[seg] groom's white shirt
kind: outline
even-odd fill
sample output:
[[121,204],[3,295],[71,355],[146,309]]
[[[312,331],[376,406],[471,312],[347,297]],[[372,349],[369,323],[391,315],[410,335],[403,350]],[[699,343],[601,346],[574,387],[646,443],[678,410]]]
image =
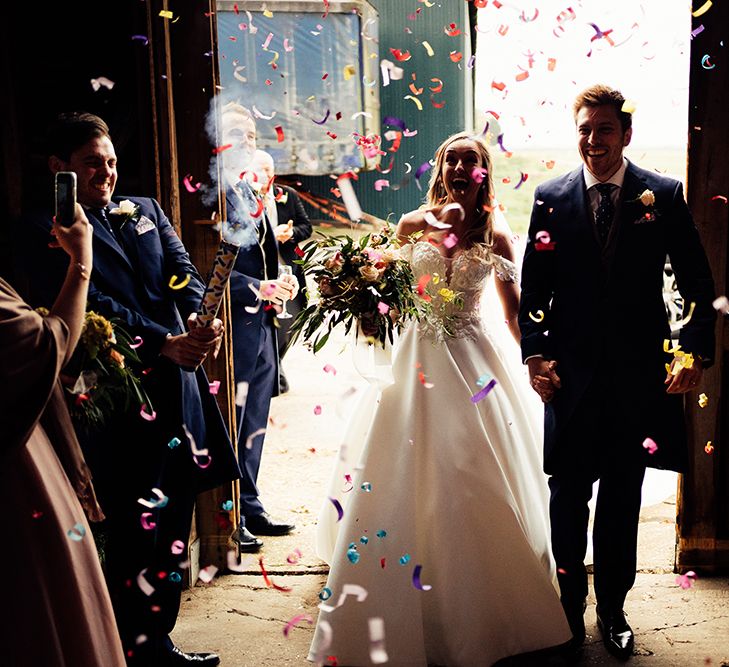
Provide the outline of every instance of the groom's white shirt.
[[[583,175],[588,196],[592,212],[594,217],[598,208],[600,196],[596,186],[602,183],[587,168],[583,163]],[[609,183],[616,186],[611,193],[611,199],[616,211],[618,209],[618,203],[621,191],[623,186],[626,169],[628,164],[627,159],[623,156],[622,165],[605,183]]]

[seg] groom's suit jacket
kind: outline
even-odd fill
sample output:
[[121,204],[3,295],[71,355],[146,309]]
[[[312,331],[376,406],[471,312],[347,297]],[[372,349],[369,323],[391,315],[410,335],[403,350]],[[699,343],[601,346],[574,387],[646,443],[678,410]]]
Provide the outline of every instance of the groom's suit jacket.
[[[225,425],[203,369],[193,372],[185,371],[159,354],[167,335],[184,333],[187,316],[198,309],[205,288],[183,245],[157,202],[149,198],[128,197],[139,208],[137,219],[124,222],[118,240],[94,210],[85,211],[93,229],[93,267],[87,307],[109,318],[116,318],[132,337],[139,336],[144,342],[137,350],[148,373],[142,378],[158,418],[148,423],[136,414],[129,414],[100,433],[81,437],[89,464],[108,469],[133,470],[139,485],[159,486],[162,478],[166,479],[167,491],[175,487],[194,493],[239,477],[240,473]],[[61,249],[49,249],[51,219],[41,215],[24,221],[18,248],[27,274],[27,298],[32,305],[50,307],[57,295],[68,265],[68,256]],[[189,277],[189,282],[179,290],[169,287],[173,275],[182,284]],[[202,455],[195,459],[193,447],[208,452],[209,458]],[[175,447],[168,444],[176,437],[182,443]],[[185,427],[196,442],[189,442]],[[115,203],[124,198],[114,197]]]
[[[674,355],[664,353],[664,341],[671,337],[663,296],[663,270],[668,255],[685,305],[684,318],[691,303],[695,304],[691,318],[681,329],[679,342],[683,351],[702,356],[705,367],[711,364],[714,353],[714,288],[710,267],[678,181],[639,168],[628,161],[611,242],[603,250],[597,236],[581,167],[537,187],[523,266],[520,316],[523,360],[537,354],[556,361],[562,387],[545,407],[545,471],[551,475],[563,469],[589,440],[608,424],[589,424],[589,414],[610,414],[610,427],[620,431],[624,442],[615,444],[615,456],[637,457],[650,466],[683,470],[687,457],[682,396],[665,394],[666,365]],[[641,204],[640,195],[647,189],[655,194],[654,206]],[[659,445],[652,456],[641,445],[648,436]]]

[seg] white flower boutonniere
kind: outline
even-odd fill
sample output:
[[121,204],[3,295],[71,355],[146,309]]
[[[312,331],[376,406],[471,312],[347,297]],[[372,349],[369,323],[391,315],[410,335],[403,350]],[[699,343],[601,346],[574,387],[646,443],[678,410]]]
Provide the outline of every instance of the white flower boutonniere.
[[654,192],[650,189],[646,189],[634,200],[632,201],[641,203],[647,209],[638,219],[634,221],[634,224],[641,224],[655,221],[657,216],[654,206],[656,200]]
[[109,214],[119,216],[121,220],[121,225],[128,221],[133,221],[137,219],[139,212],[139,206],[136,204],[129,200],[122,200],[117,207],[109,210]]

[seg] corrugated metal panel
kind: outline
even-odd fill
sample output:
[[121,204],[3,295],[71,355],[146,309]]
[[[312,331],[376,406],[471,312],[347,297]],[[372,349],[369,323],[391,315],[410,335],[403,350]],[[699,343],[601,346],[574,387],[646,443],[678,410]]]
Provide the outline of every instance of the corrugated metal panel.
[[[384,87],[380,84],[381,118],[392,116],[402,119],[410,130],[417,130],[417,136],[402,139],[391,173],[382,174],[378,171],[360,173],[359,180],[353,183],[363,211],[381,218],[399,219],[401,214],[418,207],[426,191],[430,171],[421,176],[422,191],[417,188],[414,175],[419,166],[433,157],[435,150],[444,138],[455,132],[472,128],[472,69],[468,68],[470,49],[467,3],[447,1],[428,7],[424,4],[408,5],[397,0],[369,0],[379,12],[379,43],[380,59],[388,59],[404,70],[403,78]],[[334,182],[327,177],[301,178],[303,188],[315,194],[332,197],[329,191]],[[443,91],[433,96],[436,103],[446,102],[440,110],[432,105],[430,88],[438,85],[430,79],[443,80]],[[413,94],[409,88],[410,83],[425,90],[417,97],[423,106],[421,112],[413,101],[404,97]],[[411,58],[404,62],[397,62],[390,48],[410,52]],[[391,186],[378,193],[374,188],[375,180],[388,179]],[[458,36],[448,36],[445,31],[453,22],[461,32]],[[463,55],[459,63],[452,62],[450,52],[459,52]],[[392,153],[382,157],[382,168],[388,167]],[[430,57],[423,41],[429,42],[434,55]],[[310,211],[314,218],[321,218],[321,213]],[[411,172],[406,175],[407,163],[411,165]],[[392,144],[382,139],[385,148]],[[381,129],[383,134],[388,128],[382,124]]]

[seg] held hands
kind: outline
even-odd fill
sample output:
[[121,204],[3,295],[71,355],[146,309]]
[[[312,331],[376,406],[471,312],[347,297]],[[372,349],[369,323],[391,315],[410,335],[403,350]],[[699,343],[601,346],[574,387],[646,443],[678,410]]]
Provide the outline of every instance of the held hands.
[[527,362],[531,385],[538,394],[544,403],[548,403],[553,399],[555,390],[561,388],[561,380],[555,370],[558,362],[551,360],[547,360],[541,357],[532,357]]
[[285,275],[275,280],[260,281],[260,293],[262,298],[278,305],[282,305],[286,301],[292,299],[298,294],[299,288],[297,279],[291,275]]
[[702,379],[703,371],[702,361],[695,358],[692,365],[689,369],[681,364],[677,372],[675,368],[680,359],[674,358],[671,363],[669,371],[664,382],[668,386],[666,390],[667,394],[676,394],[685,393],[696,389]]
[[215,359],[221,346],[224,331],[222,321],[216,318],[210,326],[204,327],[197,324],[197,313],[192,313],[188,319],[189,331],[182,334],[168,336],[161,350],[160,354],[167,357],[176,364],[182,367],[193,368],[200,366],[210,352]]

